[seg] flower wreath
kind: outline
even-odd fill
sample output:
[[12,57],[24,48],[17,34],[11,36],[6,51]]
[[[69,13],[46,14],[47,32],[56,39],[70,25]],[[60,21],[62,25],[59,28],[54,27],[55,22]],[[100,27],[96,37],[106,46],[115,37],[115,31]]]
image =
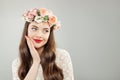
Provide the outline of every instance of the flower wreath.
[[61,26],[59,21],[58,21],[56,16],[54,15],[53,15],[52,11],[45,8],[40,8],[42,9],[33,8],[35,9],[32,9],[24,13],[22,16],[25,21],[30,22],[34,21],[38,23],[43,22],[48,22],[50,25],[51,28],[53,25],[54,29],[59,29]]

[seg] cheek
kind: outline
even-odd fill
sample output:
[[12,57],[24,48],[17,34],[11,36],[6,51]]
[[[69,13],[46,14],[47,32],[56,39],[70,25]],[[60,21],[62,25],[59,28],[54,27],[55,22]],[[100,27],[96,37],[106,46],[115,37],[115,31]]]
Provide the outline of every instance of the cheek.
[[28,30],[28,36],[31,37],[35,34],[31,31],[29,30]]
[[48,40],[49,36],[49,34],[47,34],[46,36],[45,34],[45,39]]

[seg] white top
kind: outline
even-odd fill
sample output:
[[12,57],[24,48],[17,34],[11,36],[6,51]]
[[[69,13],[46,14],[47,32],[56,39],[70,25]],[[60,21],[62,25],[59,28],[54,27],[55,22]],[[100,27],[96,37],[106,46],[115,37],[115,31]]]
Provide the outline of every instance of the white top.
[[[56,61],[55,61],[58,66],[63,70],[64,80],[74,80],[73,69],[71,59],[69,54],[66,50],[60,49],[57,48],[56,51]],[[18,58],[16,59],[12,62],[12,68],[13,80],[20,80],[17,73],[18,73],[18,68],[20,64],[20,60]],[[42,68],[41,64],[40,64],[37,77],[36,76],[36,80],[44,80],[42,72]]]

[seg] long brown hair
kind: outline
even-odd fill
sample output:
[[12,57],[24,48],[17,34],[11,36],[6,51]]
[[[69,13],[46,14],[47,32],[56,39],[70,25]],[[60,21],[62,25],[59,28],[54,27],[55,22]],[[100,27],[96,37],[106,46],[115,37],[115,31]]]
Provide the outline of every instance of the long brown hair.
[[[55,52],[56,51],[55,44],[53,29],[53,27],[51,27],[50,32],[49,38],[47,43],[44,45],[44,49],[40,57],[41,61],[40,64],[42,65],[44,80],[63,80],[63,73],[62,69],[61,69],[56,65],[55,61],[56,57]],[[32,64],[32,57],[30,53],[29,48],[25,39],[25,35],[27,35],[28,29],[28,27],[30,23],[28,22],[26,22],[24,26],[24,28],[21,40],[19,47],[20,64],[18,71],[18,75],[21,80],[23,80],[27,74]]]

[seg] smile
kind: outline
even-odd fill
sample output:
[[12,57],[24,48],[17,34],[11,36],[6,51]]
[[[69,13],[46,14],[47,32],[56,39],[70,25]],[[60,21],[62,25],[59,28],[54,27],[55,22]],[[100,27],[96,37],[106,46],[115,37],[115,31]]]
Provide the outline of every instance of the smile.
[[37,43],[43,42],[41,41],[43,40],[35,39],[33,40]]

